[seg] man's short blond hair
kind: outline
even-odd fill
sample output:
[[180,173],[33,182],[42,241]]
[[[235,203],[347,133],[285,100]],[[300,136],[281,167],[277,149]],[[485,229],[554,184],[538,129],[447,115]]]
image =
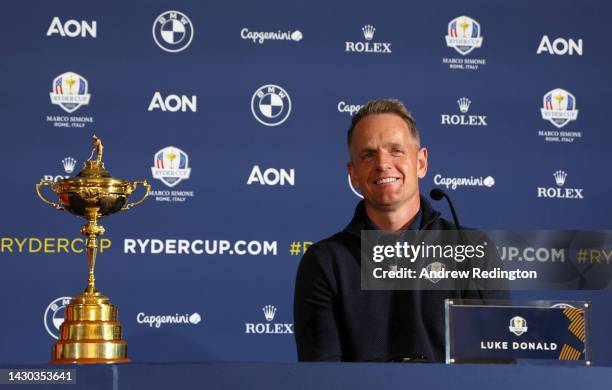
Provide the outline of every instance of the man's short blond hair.
[[378,99],[368,101],[352,118],[351,125],[347,134],[347,144],[350,150],[350,147],[354,129],[360,120],[371,115],[391,113],[397,115],[405,121],[412,137],[416,142],[417,147],[420,147],[420,135],[414,119],[411,113],[400,100],[388,98],[390,99]]

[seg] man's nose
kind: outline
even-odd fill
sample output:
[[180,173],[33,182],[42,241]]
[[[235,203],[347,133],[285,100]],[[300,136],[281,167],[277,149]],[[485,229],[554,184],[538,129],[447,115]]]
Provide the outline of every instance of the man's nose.
[[379,171],[383,171],[388,170],[392,168],[391,159],[391,155],[390,157],[387,153],[381,152],[377,154],[376,165],[376,169]]

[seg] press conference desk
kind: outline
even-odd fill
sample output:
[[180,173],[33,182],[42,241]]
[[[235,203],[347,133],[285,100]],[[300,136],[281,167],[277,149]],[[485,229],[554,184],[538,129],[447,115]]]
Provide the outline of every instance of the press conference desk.
[[[168,389],[172,390],[187,389],[259,389],[273,390],[312,389],[420,389],[447,389],[451,390],[474,389],[492,389],[525,390],[529,389],[546,390],[557,389],[596,390],[609,389],[612,385],[612,367],[563,367],[520,364],[516,365],[466,365],[379,363],[189,363],[180,364],[132,363],[120,365],[98,365],[70,367],[76,369],[76,386],[64,385],[49,385],[33,388],[74,389]],[[0,368],[60,368],[57,366],[10,366],[2,364]]]

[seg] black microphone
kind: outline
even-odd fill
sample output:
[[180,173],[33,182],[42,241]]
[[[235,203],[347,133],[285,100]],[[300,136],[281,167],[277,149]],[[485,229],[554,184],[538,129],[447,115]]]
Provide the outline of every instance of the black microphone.
[[430,193],[430,197],[434,200],[438,201],[442,199],[442,198],[446,198],[447,201],[449,205],[453,218],[457,230],[461,230],[461,227],[457,216],[452,202],[449,196],[442,190],[438,188],[433,188]]

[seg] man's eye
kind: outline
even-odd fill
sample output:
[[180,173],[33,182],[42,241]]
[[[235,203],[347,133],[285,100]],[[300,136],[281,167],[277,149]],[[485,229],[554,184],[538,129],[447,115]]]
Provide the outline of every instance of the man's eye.
[[393,149],[393,151],[392,152],[397,155],[402,154],[403,154],[403,150],[401,149]]

